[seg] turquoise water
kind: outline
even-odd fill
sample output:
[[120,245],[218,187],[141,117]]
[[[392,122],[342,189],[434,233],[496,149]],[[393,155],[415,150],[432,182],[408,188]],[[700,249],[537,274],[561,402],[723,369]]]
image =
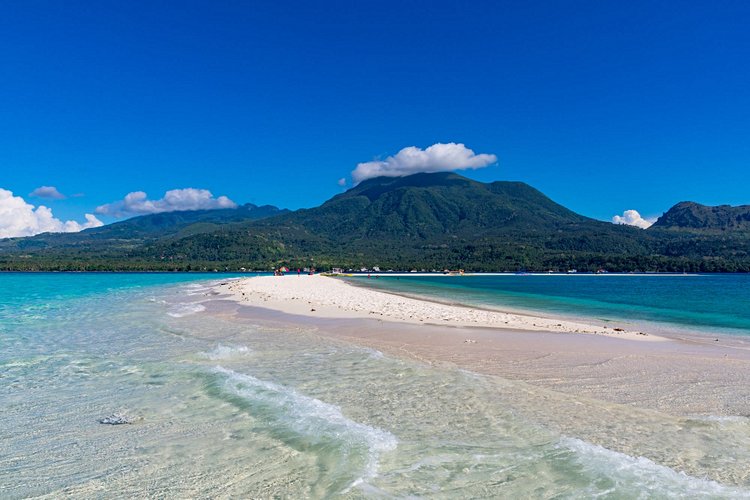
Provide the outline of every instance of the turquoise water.
[[400,292],[434,297],[460,303],[541,311],[609,320],[660,322],[693,330],[750,335],[750,274],[727,274],[723,275],[496,275],[390,277],[382,275],[379,279],[353,278],[358,283]]
[[[233,305],[217,301],[211,286],[217,275],[0,274],[0,498],[131,497],[438,498],[750,498],[750,421],[746,416],[679,418],[631,407],[567,396],[518,382],[391,358],[380,352],[324,338],[316,327],[269,322],[251,312],[240,318],[231,315]],[[132,423],[113,426],[98,421],[114,414]]]

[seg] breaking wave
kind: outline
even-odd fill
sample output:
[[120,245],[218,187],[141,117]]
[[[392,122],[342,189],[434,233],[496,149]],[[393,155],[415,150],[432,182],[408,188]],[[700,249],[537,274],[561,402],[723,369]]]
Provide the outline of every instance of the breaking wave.
[[573,452],[573,460],[582,467],[584,473],[599,479],[604,478],[610,485],[610,494],[629,496],[627,492],[632,492],[635,498],[669,497],[674,498],[724,498],[731,497],[750,498],[750,491],[724,485],[712,480],[697,478],[656,463],[646,457],[635,457],[574,438],[564,437],[559,442],[558,447]]
[[213,361],[230,359],[236,357],[245,356],[253,352],[246,346],[232,346],[219,344],[212,350],[201,355],[204,357]]
[[198,313],[206,310],[206,307],[201,304],[197,303],[181,303],[171,307],[167,314],[172,317],[179,318],[190,315]]
[[[245,400],[252,407],[253,415],[260,418],[273,434],[291,446],[330,455],[337,465],[331,472],[334,483],[339,483],[342,491],[364,484],[376,475],[381,454],[396,449],[398,439],[387,431],[351,420],[343,415],[340,408],[300,393],[291,388],[218,366],[213,371],[223,377],[222,389]],[[352,466],[356,468],[356,472],[351,470]]]

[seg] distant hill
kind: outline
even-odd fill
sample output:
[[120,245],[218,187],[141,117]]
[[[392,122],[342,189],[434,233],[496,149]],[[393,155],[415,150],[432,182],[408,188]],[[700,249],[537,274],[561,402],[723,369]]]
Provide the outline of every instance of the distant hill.
[[695,223],[703,227],[718,227],[720,220],[743,222],[736,212],[729,218],[711,211],[712,220],[704,210],[673,208],[648,230],[590,219],[561,206],[537,190],[521,182],[478,182],[453,173],[431,173],[392,178],[384,177],[367,180],[314,208],[290,212],[271,207],[244,206],[238,209],[164,213],[144,216],[75,234],[50,234],[0,241],[0,270],[138,270],[271,269],[279,266],[329,268],[333,267],[354,268],[378,266],[382,269],[464,269],[470,271],[536,271],[577,269],[581,271],[750,271],[750,231],[679,230]]
[[736,206],[723,205],[717,206],[707,206],[692,202],[680,202],[670,209],[653,224],[652,228],[677,229],[722,230],[745,230],[750,231],[750,205]]
[[122,247],[131,248],[155,239],[177,238],[215,230],[222,225],[247,221],[252,221],[285,213],[289,211],[268,205],[260,206],[247,204],[231,209],[215,209],[167,212],[144,215],[75,233],[45,233],[31,237],[0,240],[0,252],[9,252],[15,250],[33,250],[63,248],[68,247],[98,249],[110,252]]
[[162,237],[170,235],[184,235],[216,229],[219,225],[248,221],[252,221],[270,217],[289,212],[271,205],[257,206],[249,203],[236,208],[165,212],[141,216],[88,230],[86,234],[91,237],[98,238],[127,238]]

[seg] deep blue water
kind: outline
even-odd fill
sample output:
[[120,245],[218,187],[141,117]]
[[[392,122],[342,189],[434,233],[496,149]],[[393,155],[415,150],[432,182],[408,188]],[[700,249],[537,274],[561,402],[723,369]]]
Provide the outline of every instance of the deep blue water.
[[543,311],[568,315],[594,317],[601,320],[615,320],[660,322],[696,330],[750,335],[750,274],[725,274],[721,275],[478,275],[448,277],[444,276],[410,276],[404,277],[382,276],[377,279],[353,278],[359,283],[405,293],[429,296],[458,303]]

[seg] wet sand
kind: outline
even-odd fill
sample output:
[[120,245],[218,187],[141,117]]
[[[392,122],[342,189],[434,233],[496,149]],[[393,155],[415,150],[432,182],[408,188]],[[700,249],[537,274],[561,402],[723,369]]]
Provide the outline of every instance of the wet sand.
[[[210,302],[208,312],[305,329],[314,328],[319,335],[369,347],[397,357],[406,357],[430,364],[450,366],[476,373],[523,381],[533,385],[578,397],[589,398],[682,416],[750,416],[750,351],[744,349],[742,343],[716,342],[687,338],[668,338],[655,336],[599,334],[505,328],[461,324],[457,326],[437,325],[429,321],[400,321],[376,319],[366,311],[364,315],[324,313],[320,304],[288,305],[282,300],[250,298],[227,289],[249,279],[216,287],[221,299]],[[531,323],[541,324],[536,317],[529,316]],[[360,289],[343,283],[347,288]],[[555,325],[565,322],[553,320]],[[382,295],[390,294],[367,290]]]

